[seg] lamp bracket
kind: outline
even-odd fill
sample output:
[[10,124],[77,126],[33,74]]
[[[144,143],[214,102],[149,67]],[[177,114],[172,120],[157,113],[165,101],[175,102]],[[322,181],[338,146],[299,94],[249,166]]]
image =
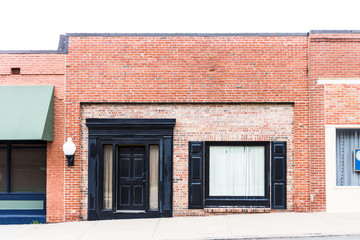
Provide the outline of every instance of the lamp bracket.
[[68,163],[68,167],[73,166],[74,166],[74,155],[65,155],[67,159]]

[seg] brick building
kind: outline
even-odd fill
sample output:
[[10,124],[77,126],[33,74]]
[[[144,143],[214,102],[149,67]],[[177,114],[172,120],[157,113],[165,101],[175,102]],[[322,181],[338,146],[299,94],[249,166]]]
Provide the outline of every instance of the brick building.
[[[357,31],[311,31],[310,33],[282,34],[69,34],[61,37],[58,51],[0,51],[0,109],[3,115],[0,126],[0,222],[27,222],[36,219],[51,222],[123,218],[221,214],[228,213],[286,211],[304,212],[313,211],[360,211],[355,201],[360,194],[360,177],[355,168],[357,148],[360,148],[360,117],[355,114],[359,111],[360,57],[360,37]],[[73,166],[68,166],[62,147],[69,136],[76,146]]]

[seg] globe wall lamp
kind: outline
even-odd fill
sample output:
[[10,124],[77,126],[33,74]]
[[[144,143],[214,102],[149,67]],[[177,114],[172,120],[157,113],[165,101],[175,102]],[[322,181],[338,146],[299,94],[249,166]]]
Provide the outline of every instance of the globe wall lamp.
[[74,166],[74,154],[76,150],[76,147],[72,140],[73,139],[69,137],[65,143],[64,143],[63,147],[63,151],[67,159],[68,163],[68,167],[73,166]]

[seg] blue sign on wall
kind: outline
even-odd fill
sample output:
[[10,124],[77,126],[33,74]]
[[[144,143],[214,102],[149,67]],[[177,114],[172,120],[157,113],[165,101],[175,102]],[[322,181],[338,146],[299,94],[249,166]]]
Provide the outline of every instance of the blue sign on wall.
[[360,148],[355,148],[354,151],[354,171],[360,171]]

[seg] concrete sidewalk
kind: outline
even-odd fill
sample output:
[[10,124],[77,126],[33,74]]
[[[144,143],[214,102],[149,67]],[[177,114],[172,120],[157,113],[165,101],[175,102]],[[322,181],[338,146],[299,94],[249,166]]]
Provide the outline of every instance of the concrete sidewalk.
[[262,214],[243,214],[205,217],[185,217],[146,219],[90,221],[68,223],[46,224],[14,225],[0,225],[0,240],[16,239],[27,240],[50,239],[73,240],[78,239],[82,240],[125,239],[139,239],[143,240],[152,239],[221,239],[282,237],[285,236],[291,237],[298,236],[328,236],[339,235],[360,234],[360,213],[267,213]]

